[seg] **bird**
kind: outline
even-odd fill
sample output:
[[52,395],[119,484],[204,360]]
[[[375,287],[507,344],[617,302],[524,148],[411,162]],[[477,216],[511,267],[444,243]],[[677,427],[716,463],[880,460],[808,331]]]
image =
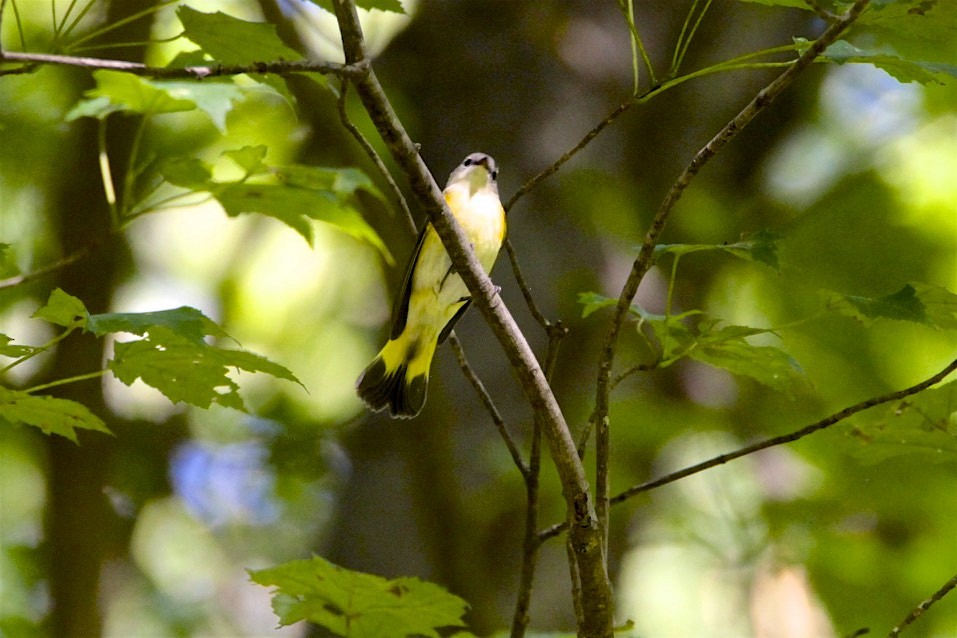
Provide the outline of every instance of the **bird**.
[[[419,414],[425,404],[431,363],[436,348],[446,340],[457,322],[468,309],[472,301],[469,291],[452,265],[451,260],[430,222],[422,228],[407,266],[403,284],[394,300],[390,339],[357,379],[356,390],[359,397],[375,412],[387,408],[392,418],[411,418]],[[505,213],[498,194],[498,169],[495,160],[488,154],[477,152],[470,154],[453,170],[443,191],[445,201],[467,237],[481,265],[490,273],[503,241],[506,230]]]

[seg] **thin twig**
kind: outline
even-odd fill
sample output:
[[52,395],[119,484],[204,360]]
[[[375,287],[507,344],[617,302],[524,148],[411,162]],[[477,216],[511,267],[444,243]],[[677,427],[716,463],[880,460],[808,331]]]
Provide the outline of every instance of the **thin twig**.
[[916,607],[896,626],[888,633],[888,638],[896,638],[908,626],[927,611],[931,606],[940,600],[957,586],[957,574],[949,580],[936,592],[928,599],[922,602]]
[[351,121],[346,111],[346,102],[348,83],[344,77],[340,86],[337,103],[340,121],[344,128],[348,131],[364,150],[388,185],[397,204],[403,212],[409,228],[414,237],[417,233],[416,225],[407,201],[382,159],[374,147]]
[[[352,78],[360,77],[368,72],[368,61],[363,60],[352,64],[344,64],[303,60],[295,61],[279,61],[258,62],[246,65],[228,65],[220,64],[204,66],[172,67],[155,67],[136,62],[68,55],[3,51],[0,55],[0,62],[21,62],[33,64],[46,64],[122,71],[136,75],[162,79],[177,79],[188,78],[200,80],[207,78],[245,74],[264,74],[269,73],[283,76],[297,73],[314,72]],[[7,73],[1,69],[0,73]]]
[[511,630],[510,638],[523,638],[530,620],[530,609],[534,577],[537,566],[538,554],[541,544],[537,531],[538,526],[542,428],[540,422],[536,419],[533,426],[532,441],[527,473],[525,474],[526,496],[526,507],[522,563]]
[[537,307],[531,294],[531,291],[525,280],[515,252],[508,238],[504,239],[504,247],[509,258],[516,281],[522,293],[530,312],[535,320],[539,323],[546,332],[550,330],[553,324],[549,321]]
[[504,420],[491,398],[482,381],[473,370],[466,357],[461,344],[453,331],[448,340],[455,354],[462,371],[477,393],[491,416],[494,423],[505,443],[512,457],[514,463],[526,480],[529,474],[529,469],[523,459],[517,445],[506,427]]
[[[857,413],[882,404],[900,400],[923,391],[942,381],[957,369],[957,358],[939,372],[919,383],[904,389],[868,399],[853,405],[789,434],[771,438],[716,457],[650,481],[629,488],[610,499],[610,504],[615,505],[639,494],[655,489],[736,459],[772,447],[796,441],[818,431],[829,427]],[[566,523],[562,522],[539,531],[539,538],[543,540],[556,536],[566,529]]]
[[53,273],[74,263],[86,257],[103,242],[97,241],[82,247],[70,254],[58,260],[31,272],[14,276],[4,280],[0,280],[0,289],[14,287],[40,278]]
[[780,75],[760,92],[693,157],[666,195],[646,233],[642,246],[619,296],[609,330],[601,351],[597,378],[595,408],[592,422],[596,435],[596,510],[603,533],[607,534],[609,506],[609,479],[608,474],[609,440],[610,380],[619,334],[626,318],[631,303],[643,278],[654,263],[654,249],[677,202],[704,165],[712,158],[778,96],[835,41],[841,36],[869,5],[870,0],[857,0],[838,21],[834,23],[796,60]]
[[522,185],[519,189],[507,202],[504,206],[507,213],[519,199],[530,191],[540,182],[555,173],[560,167],[574,156],[626,111],[635,104],[635,100],[628,100],[617,107],[597,125],[590,130],[574,147],[565,153],[556,161]]
[[816,0],[804,0],[805,4],[815,12],[819,17],[828,22],[834,22],[841,18],[840,16],[828,10]]

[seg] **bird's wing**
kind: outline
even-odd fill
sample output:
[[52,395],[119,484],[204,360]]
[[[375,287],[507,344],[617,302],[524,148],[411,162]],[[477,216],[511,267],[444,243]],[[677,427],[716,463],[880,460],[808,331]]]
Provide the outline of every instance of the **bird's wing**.
[[431,228],[431,224],[426,223],[419,233],[415,247],[408,261],[403,283],[398,292],[393,305],[391,339],[396,339],[404,330],[407,323],[413,280],[413,274],[423,245],[428,232]]

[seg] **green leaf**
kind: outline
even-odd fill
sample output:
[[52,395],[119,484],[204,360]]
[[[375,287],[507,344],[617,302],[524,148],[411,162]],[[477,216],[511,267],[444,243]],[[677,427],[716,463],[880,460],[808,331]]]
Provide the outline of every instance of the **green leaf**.
[[289,185],[233,183],[217,187],[212,193],[230,216],[253,212],[273,217],[282,221],[300,233],[311,245],[312,237],[311,219],[334,225],[338,229],[359,239],[367,241],[377,248],[391,264],[395,260],[376,232],[365,221],[355,208],[336,193],[328,190],[300,187]]
[[[379,10],[397,13],[406,14],[399,0],[357,0],[357,7],[367,10]],[[327,11],[334,14],[334,10],[332,4],[332,0],[311,0],[313,3]]]
[[185,5],[177,8],[177,14],[184,28],[184,35],[214,59],[225,64],[247,65],[252,63],[282,60],[292,61],[303,59],[300,54],[287,46],[277,35],[275,26],[268,23],[248,22],[220,12],[212,13],[203,13]]
[[36,396],[20,391],[11,390],[0,386],[0,418],[12,424],[21,423],[36,427],[47,435],[56,434],[77,442],[76,429],[93,430],[109,434],[111,433],[103,421],[78,402],[47,396]]
[[862,445],[852,453],[864,462],[874,463],[905,454],[920,454],[928,459],[953,463],[957,454],[957,380],[940,387],[926,390],[903,401],[876,407],[851,416],[849,434]]
[[914,286],[918,299],[923,303],[929,323],[940,330],[957,330],[957,295],[943,287],[919,283],[915,283]]
[[56,288],[51,293],[46,304],[33,313],[32,317],[45,320],[56,325],[67,327],[84,326],[89,314],[83,303],[77,298],[65,293],[61,288]]
[[276,218],[300,233],[311,246],[313,236],[308,210],[335,206],[335,199],[331,194],[299,189],[289,188],[281,185],[235,183],[218,186],[212,193],[229,216],[237,216],[244,213],[258,213]]
[[14,247],[10,244],[0,242],[0,278],[5,278],[14,276],[20,273],[16,261],[16,257]]
[[382,202],[386,202],[386,198],[365,173],[355,168],[331,168],[300,165],[291,165],[283,167],[276,167],[274,171],[278,178],[288,184],[301,187],[334,192],[341,199],[354,195],[357,191],[362,190],[376,197]]
[[79,104],[67,115],[74,118],[85,115],[102,118],[115,111],[129,111],[142,114],[153,114],[179,112],[194,110],[197,106],[195,102],[187,97],[174,97],[175,90],[167,89],[160,81],[154,81],[128,73],[109,70],[98,70],[92,73],[98,84],[95,88],[85,92],[86,99],[95,101],[94,105]]
[[159,164],[159,171],[165,180],[171,184],[193,190],[207,191],[212,177],[212,167],[198,158],[180,157],[166,159]]
[[178,100],[184,100],[192,103],[200,110],[206,113],[220,132],[226,133],[226,117],[233,108],[236,102],[241,101],[245,96],[243,90],[233,82],[233,78],[211,78],[200,82],[192,80],[188,81],[155,81],[151,83],[153,87]]
[[711,251],[718,251],[733,255],[741,259],[763,263],[775,269],[780,270],[776,242],[781,236],[766,230],[761,230],[752,234],[744,236],[741,241],[731,244],[660,244],[655,247],[656,258],[668,253],[680,256],[696,252]]
[[264,163],[268,148],[264,145],[257,145],[255,146],[246,146],[241,148],[224,151],[222,155],[229,157],[245,171],[247,175],[261,172],[267,168]]
[[0,356],[4,356],[14,358],[18,358],[34,354],[43,349],[31,346],[21,345],[12,345],[13,339],[7,335],[0,333]]
[[951,62],[952,56],[947,46],[941,46],[942,43],[951,43],[957,35],[957,4],[949,0],[878,0],[873,2],[869,10],[863,13],[854,29],[888,51],[909,59],[936,59]]
[[258,355],[243,351],[222,349],[178,334],[165,326],[154,326],[149,328],[146,338],[137,341],[116,343],[114,357],[108,365],[118,379],[129,386],[138,379],[160,391],[173,403],[184,402],[206,409],[213,403],[245,411],[244,403],[238,393],[238,385],[227,375],[229,367],[253,372],[264,372],[273,376],[299,383],[298,379],[287,369]]
[[905,284],[901,289],[891,294],[877,298],[872,298],[854,295],[831,295],[827,303],[828,308],[866,323],[880,318],[915,322],[932,326],[931,320],[927,312],[927,308],[917,294],[917,290],[912,284]]
[[[861,49],[844,40],[839,40],[827,48],[820,59],[838,64],[855,63],[864,63],[873,65],[885,71],[900,82],[918,82],[922,84],[944,84],[947,79],[957,77],[957,65],[935,62],[910,60],[888,52],[875,52]],[[811,44],[803,38],[796,38],[795,42],[800,46],[802,51]]]
[[584,292],[578,294],[578,303],[583,305],[582,318],[586,318],[595,312],[606,307],[612,307],[617,304],[617,300],[592,292]]
[[91,97],[80,100],[64,117],[64,121],[69,122],[84,117],[89,117],[99,119],[103,119],[112,113],[124,110],[124,106],[113,102],[108,97]]
[[377,638],[383,636],[422,636],[440,638],[439,628],[464,627],[463,615],[468,607],[467,603],[437,585],[414,578],[399,578],[392,580],[339,567],[319,557],[306,560],[293,561],[271,568],[249,572],[251,581],[264,586],[274,587],[273,608],[283,626],[303,620],[311,621],[338,635],[353,638]]
[[830,293],[827,298],[827,307],[842,314],[853,317],[863,322],[868,323],[877,319],[889,319],[916,322],[936,328],[950,330],[957,329],[957,295],[944,288],[921,283],[906,284],[899,290],[891,294],[878,298]]
[[174,309],[139,313],[107,313],[89,316],[85,330],[101,337],[108,333],[127,332],[143,336],[157,327],[162,327],[196,345],[204,345],[206,336],[229,337],[227,333],[217,324],[195,308],[185,306]]
[[807,383],[802,370],[795,360],[781,349],[770,346],[756,346],[749,343],[739,334],[740,329],[752,334],[764,331],[737,326],[728,326],[719,331],[700,337],[695,347],[687,351],[690,358],[709,365],[720,368],[739,376],[745,376],[793,398],[796,390],[806,387]]

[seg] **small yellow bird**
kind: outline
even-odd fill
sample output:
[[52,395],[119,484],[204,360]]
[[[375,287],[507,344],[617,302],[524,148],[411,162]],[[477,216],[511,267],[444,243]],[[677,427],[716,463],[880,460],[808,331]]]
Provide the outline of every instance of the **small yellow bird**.
[[[471,302],[470,294],[460,276],[454,272],[450,258],[431,224],[426,224],[421,232],[406,271],[403,285],[394,303],[390,340],[360,375],[356,384],[357,394],[375,411],[388,407],[392,417],[411,418],[418,414],[425,403],[430,366],[436,347],[445,341]],[[497,182],[497,166],[493,158],[483,153],[472,153],[452,172],[443,193],[448,206],[470,241],[478,259],[487,272],[491,270],[503,241],[506,229],[505,214],[499,198]]]

